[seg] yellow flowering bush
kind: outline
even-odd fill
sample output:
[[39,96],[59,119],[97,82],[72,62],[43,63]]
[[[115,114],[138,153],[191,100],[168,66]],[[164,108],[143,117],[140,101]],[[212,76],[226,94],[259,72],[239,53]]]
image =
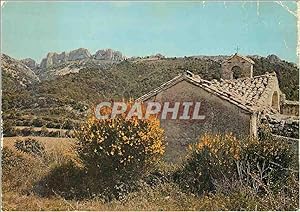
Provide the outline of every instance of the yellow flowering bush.
[[133,180],[142,176],[150,170],[153,166],[161,157],[164,153],[165,148],[164,139],[164,132],[160,125],[159,120],[152,116],[147,119],[138,119],[137,116],[127,120],[125,115],[121,114],[112,119],[98,119],[91,117],[84,123],[76,133],[77,141],[76,150],[82,165],[87,170],[90,175],[98,177],[104,181],[115,185],[116,182],[125,182],[129,180]]
[[[238,164],[239,177],[248,182],[252,184],[261,184],[255,189],[260,189],[266,190],[266,185],[270,189],[275,190],[282,189],[283,184],[286,184],[285,180],[294,172],[290,170],[298,170],[298,156],[295,154],[297,149],[293,149],[294,147],[286,141],[277,139],[272,139],[269,135],[264,139],[258,140],[254,139],[243,143],[243,150],[242,157]],[[248,170],[251,171],[250,175]]]
[[190,156],[182,168],[175,173],[175,179],[181,186],[181,187],[194,193],[201,194],[202,192],[216,190],[218,184],[230,184],[235,181],[237,181],[248,186],[252,187],[257,191],[266,191],[266,188],[274,190],[275,187],[280,188],[280,186],[288,176],[290,174],[289,169],[294,164],[293,153],[289,144],[283,141],[279,141],[268,136],[261,140],[253,139],[246,139],[242,140],[238,139],[231,134],[223,135],[214,135],[206,134],[201,137],[199,142],[189,147],[191,151]]
[[190,152],[190,156],[182,170],[177,171],[175,174],[175,180],[179,183],[182,188],[199,194],[206,191],[210,191],[214,189],[214,180],[223,178],[223,177],[227,178],[233,176],[235,173],[235,168],[236,166],[234,161],[240,159],[241,149],[240,141],[230,134],[224,136],[218,135],[204,134],[200,139],[198,143],[189,146]]

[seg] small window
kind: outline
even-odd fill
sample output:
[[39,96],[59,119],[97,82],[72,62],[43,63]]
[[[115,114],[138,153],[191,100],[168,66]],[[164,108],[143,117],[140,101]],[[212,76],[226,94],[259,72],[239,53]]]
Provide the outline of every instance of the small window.
[[272,96],[272,108],[276,110],[279,110],[279,96],[277,91],[275,91]]

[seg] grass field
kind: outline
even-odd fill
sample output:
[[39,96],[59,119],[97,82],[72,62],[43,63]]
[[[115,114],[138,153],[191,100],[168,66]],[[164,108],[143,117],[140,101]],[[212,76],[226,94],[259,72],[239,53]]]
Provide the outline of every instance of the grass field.
[[3,140],[3,146],[5,147],[13,148],[14,142],[17,140],[23,140],[27,138],[33,138],[45,145],[46,150],[50,151],[55,150],[59,151],[65,149],[70,149],[74,143],[75,141],[75,139],[70,138],[66,138],[48,137],[37,137],[29,136],[27,137],[4,137]]
[[[48,197],[41,197],[31,190],[33,181],[38,181],[43,175],[47,175],[52,169],[44,166],[50,164],[42,164],[38,162],[34,162],[32,167],[25,167],[21,170],[31,171],[31,174],[26,176],[27,177],[22,176],[22,171],[14,173],[14,175],[18,175],[14,181],[21,180],[19,181],[27,180],[32,182],[27,182],[19,188],[7,188],[7,186],[15,186],[14,184],[4,185],[3,189],[2,210],[16,210],[20,211],[25,210],[195,210],[208,206],[216,209],[220,206],[213,206],[213,202],[205,201],[206,206],[201,202],[194,195],[182,193],[178,187],[172,184],[164,185],[153,190],[153,189],[145,187],[145,190],[130,194],[125,200],[120,201],[114,200],[110,202],[104,202],[101,198],[96,198],[77,201],[75,200],[67,200],[59,195]],[[68,138],[36,137],[33,137],[5,137],[3,140],[3,146],[14,150],[14,142],[17,140],[29,138],[33,138],[44,144],[45,148],[47,152],[55,152],[59,155],[67,150],[71,150],[75,140]],[[49,166],[57,166],[58,164],[52,164]]]
[[[124,199],[107,201],[98,196],[80,199],[68,199],[57,193],[46,196],[40,194],[40,190],[45,189],[40,187],[38,183],[45,177],[50,175],[55,168],[63,166],[70,158],[74,150],[75,139],[65,138],[41,137],[7,137],[3,139],[3,146],[15,151],[14,142],[19,139],[33,138],[45,145],[46,154],[45,161],[19,153],[24,159],[20,162],[17,156],[12,159],[14,164],[10,170],[3,172],[2,181],[2,210],[6,211],[19,210],[17,211],[34,210],[110,210],[125,211],[132,210],[294,210],[299,207],[297,188],[295,189],[296,193],[289,196],[285,194],[268,194],[264,196],[259,196],[251,190],[244,188],[235,187],[228,193],[205,193],[201,196],[197,196],[191,193],[182,191],[177,183],[172,182],[168,182],[152,186],[144,185],[140,190],[129,193]],[[70,176],[70,169],[63,170],[66,174],[59,178],[56,183],[58,187],[63,187],[66,181],[68,181]],[[78,185],[87,183],[81,180]]]

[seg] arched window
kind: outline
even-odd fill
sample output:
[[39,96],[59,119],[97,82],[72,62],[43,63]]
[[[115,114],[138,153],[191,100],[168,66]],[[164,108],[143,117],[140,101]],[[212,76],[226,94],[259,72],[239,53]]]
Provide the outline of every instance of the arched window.
[[278,110],[279,110],[279,96],[277,91],[274,91],[273,95],[272,96],[272,108]]
[[231,70],[233,75],[233,79],[241,78],[242,76],[242,69],[238,66],[233,66]]

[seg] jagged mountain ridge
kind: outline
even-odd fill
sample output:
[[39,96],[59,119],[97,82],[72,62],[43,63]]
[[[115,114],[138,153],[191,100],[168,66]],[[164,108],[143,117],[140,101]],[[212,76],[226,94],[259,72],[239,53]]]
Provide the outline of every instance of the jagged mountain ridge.
[[42,69],[51,67],[52,66],[60,65],[60,64],[71,61],[76,61],[80,60],[93,59],[101,61],[105,60],[115,62],[124,60],[126,58],[120,51],[116,51],[111,49],[98,50],[95,54],[91,54],[88,49],[82,48],[78,48],[80,49],[76,49],[69,52],[63,51],[65,52],[59,53],[53,52],[49,52],[46,57],[42,59],[41,63],[37,66]]
[[40,64],[39,64],[31,58],[27,58],[20,61],[30,68],[38,75],[41,80],[46,80],[55,78],[59,76],[65,75],[71,73],[78,73],[82,67],[89,66],[94,66],[103,69],[107,68],[110,64],[122,62],[126,58],[121,52],[110,49],[99,50],[94,53],[96,54],[91,54],[88,49],[83,48],[79,48],[68,52],[65,51],[61,53],[51,52],[48,53],[45,58],[42,59]]

